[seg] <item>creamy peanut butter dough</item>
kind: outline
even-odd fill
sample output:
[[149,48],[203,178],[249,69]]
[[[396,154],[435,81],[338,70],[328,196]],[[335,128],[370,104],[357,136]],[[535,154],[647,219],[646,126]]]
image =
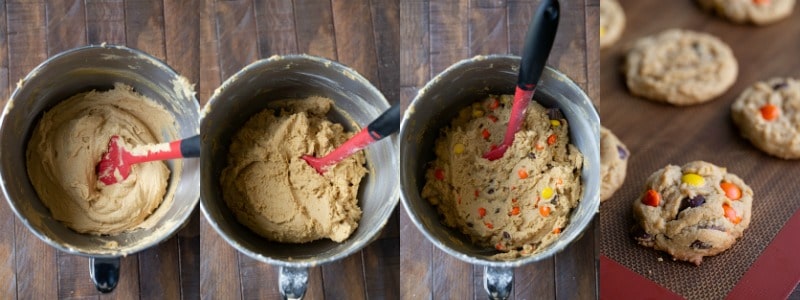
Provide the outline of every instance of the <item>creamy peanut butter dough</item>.
[[580,200],[582,189],[580,179],[583,157],[577,148],[569,143],[567,120],[550,120],[546,109],[534,101],[530,103],[525,121],[514,142],[501,159],[490,161],[481,157],[493,145],[499,145],[503,140],[514,96],[504,95],[499,97],[492,96],[461,111],[450,127],[442,131],[442,135],[436,142],[435,151],[437,159],[431,163],[426,173],[426,182],[421,196],[437,207],[445,225],[458,229],[478,245],[494,248],[502,252],[493,256],[494,260],[510,259],[539,252],[557,239],[564,230],[569,230],[568,226],[570,213]]
[[280,113],[269,108],[253,116],[233,137],[228,156],[228,166],[222,171],[221,182],[224,200],[240,222],[258,234],[270,240],[281,242],[302,243],[327,238],[337,242],[345,241],[355,230],[361,217],[361,211],[357,203],[357,194],[362,177],[366,174],[364,152],[360,151],[328,169],[323,175],[319,174],[300,157],[306,154],[320,157],[330,152],[354,134],[346,132],[341,124],[332,123],[325,118],[325,114],[332,108],[332,100],[319,97],[311,97],[306,99],[285,101]]
[[64,223],[77,232],[95,234],[114,234],[138,228],[162,202],[171,203],[173,195],[166,193],[170,171],[163,162],[152,162],[134,165],[128,178],[112,185],[106,185],[99,181],[94,168],[108,148],[109,139],[113,135],[119,135],[127,144],[134,145],[160,143],[159,138],[164,131],[175,134],[175,120],[168,112],[153,101],[133,91],[132,87],[116,83],[114,88],[106,92],[94,91],[74,95],[46,112],[37,125],[28,144],[26,156],[28,175],[43,204],[49,208],[54,218]]

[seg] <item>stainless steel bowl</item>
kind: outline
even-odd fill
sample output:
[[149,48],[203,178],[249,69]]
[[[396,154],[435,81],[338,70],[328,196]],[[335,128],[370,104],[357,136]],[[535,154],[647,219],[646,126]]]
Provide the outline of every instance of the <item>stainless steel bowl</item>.
[[400,167],[402,202],[412,221],[434,245],[451,255],[466,262],[486,267],[485,285],[489,293],[500,298],[510,292],[513,275],[512,268],[547,258],[562,250],[579,237],[598,211],[599,205],[600,167],[599,144],[599,117],[590,99],[571,79],[551,68],[545,68],[533,99],[546,107],[559,107],[569,122],[571,143],[578,147],[585,157],[581,180],[584,189],[581,202],[571,215],[571,221],[558,240],[536,255],[521,257],[513,260],[501,261],[489,259],[497,251],[474,245],[464,234],[443,225],[435,207],[420,196],[425,180],[426,163],[435,160],[434,145],[441,128],[447,127],[461,109],[478,100],[484,99],[490,94],[514,94],[520,57],[493,55],[463,60],[450,67],[427,83],[409,106],[402,121],[400,135]]
[[337,63],[321,58],[304,55],[276,56],[250,64],[227,80],[217,89],[204,109],[201,124],[202,139],[201,146],[201,208],[210,225],[231,245],[241,252],[259,261],[281,266],[280,282],[281,292],[288,297],[299,297],[304,293],[308,267],[330,262],[343,258],[359,250],[375,239],[388,220],[397,203],[399,196],[398,179],[397,138],[393,137],[377,142],[365,150],[369,172],[362,181],[358,196],[358,203],[363,213],[357,230],[343,243],[322,240],[301,244],[278,243],[266,240],[238,222],[223,200],[219,179],[222,171],[227,165],[228,148],[234,135],[250,117],[266,108],[274,100],[305,98],[311,96],[324,96],[333,100],[335,108],[327,117],[331,120],[342,124],[349,130],[354,131],[353,122],[365,126],[390,106],[383,95],[365,79],[354,71]]
[[[146,249],[168,238],[183,226],[197,204],[199,197],[199,163],[197,159],[167,161],[171,174],[168,190],[175,188],[174,200],[170,206],[162,205],[154,212],[154,216],[160,216],[154,226],[112,236],[100,236],[77,233],[53,218],[49,210],[43,205],[29,179],[26,168],[26,148],[33,130],[45,111],[76,94],[93,90],[107,90],[112,88],[114,83],[123,83],[131,86],[138,92],[156,101],[174,116],[177,126],[175,130],[179,138],[197,135],[199,126],[199,106],[192,90],[178,74],[159,60],[142,52],[121,46],[107,46],[103,45],[78,48],[64,52],[50,58],[31,71],[17,86],[5,108],[0,123],[0,178],[3,192],[10,206],[19,219],[34,235],[57,249],[68,253],[92,257],[92,273],[105,278],[94,278],[100,290],[109,291],[115,286],[120,257]],[[161,140],[166,141],[176,138],[165,134]],[[108,242],[115,242],[118,247],[107,247]]]

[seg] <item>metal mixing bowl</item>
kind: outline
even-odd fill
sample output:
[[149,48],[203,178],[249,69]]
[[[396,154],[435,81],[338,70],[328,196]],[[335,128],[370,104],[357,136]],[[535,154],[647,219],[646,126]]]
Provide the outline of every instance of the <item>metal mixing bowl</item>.
[[204,108],[201,123],[201,171],[201,208],[210,225],[234,248],[259,261],[281,266],[280,283],[281,292],[288,297],[302,297],[307,279],[307,268],[340,259],[358,251],[378,236],[397,204],[399,193],[398,183],[397,140],[395,136],[375,143],[366,149],[367,167],[369,172],[362,181],[358,195],[358,203],[363,213],[357,229],[348,239],[341,243],[336,243],[326,239],[302,244],[279,243],[266,240],[238,222],[224,201],[219,179],[223,170],[227,165],[228,150],[233,136],[252,116],[266,108],[272,101],[320,96],[333,99],[335,108],[327,116],[331,121],[340,123],[350,131],[356,131],[352,123],[365,126],[390,106],[383,95],[365,79],[353,70],[334,62],[321,58],[304,55],[276,56],[252,63],[224,82]]
[[[195,159],[168,161],[167,165],[171,171],[169,189],[176,189],[172,205],[158,207],[153,216],[161,216],[152,227],[125,232],[112,236],[101,236],[77,233],[53,218],[49,210],[43,205],[29,179],[26,168],[26,150],[31,134],[45,111],[76,94],[93,90],[110,90],[116,82],[132,86],[135,91],[154,100],[175,117],[177,138],[196,135],[199,127],[199,106],[192,90],[178,74],[161,61],[142,52],[121,46],[107,46],[103,45],[78,48],[64,52],[50,58],[31,71],[17,86],[5,108],[0,123],[0,177],[3,192],[10,206],[19,219],[34,235],[57,249],[68,253],[92,257],[92,274],[104,277],[93,278],[101,291],[111,291],[117,282],[119,257],[134,253],[155,245],[168,238],[183,226],[197,204],[199,197],[199,161]],[[162,131],[161,140],[165,142],[176,138]],[[115,247],[106,246],[110,242],[119,245]]]
[[492,94],[514,94],[520,57],[493,55],[463,60],[450,67],[427,83],[409,106],[402,121],[400,135],[400,170],[402,202],[412,221],[433,244],[454,257],[469,263],[486,266],[485,284],[489,293],[501,298],[510,291],[513,278],[512,268],[545,259],[560,251],[579,237],[598,211],[599,205],[600,167],[599,144],[599,117],[591,101],[581,89],[570,79],[556,70],[548,67],[544,70],[533,99],[546,107],[556,107],[561,109],[570,125],[570,141],[581,151],[585,158],[581,178],[583,193],[580,204],[572,211],[570,223],[556,241],[537,254],[506,261],[494,260],[490,258],[497,251],[474,245],[468,237],[458,231],[443,225],[435,207],[420,196],[424,184],[427,164],[435,159],[434,146],[441,128],[447,127],[461,109]]

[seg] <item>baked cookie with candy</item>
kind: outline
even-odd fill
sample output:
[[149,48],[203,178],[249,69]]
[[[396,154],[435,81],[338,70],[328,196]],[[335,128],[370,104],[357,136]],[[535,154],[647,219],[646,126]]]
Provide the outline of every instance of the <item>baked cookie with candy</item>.
[[704,161],[694,161],[681,166],[669,165],[653,173],[648,179],[640,197],[633,204],[633,213],[637,224],[632,231],[632,237],[641,245],[667,252],[676,260],[681,260],[700,265],[704,257],[716,255],[730,248],[750,225],[753,191],[742,179],[723,168]]
[[773,78],[765,81],[757,82],[744,90],[737,100],[732,105],[732,117],[734,122],[738,127],[742,136],[751,141],[753,145],[765,152],[774,156],[785,159],[795,159],[800,158],[800,81],[792,78]]
[[788,17],[791,13],[795,4],[795,0],[698,0],[699,5],[708,10],[713,11],[722,16],[736,23],[751,23],[757,25],[767,25]]

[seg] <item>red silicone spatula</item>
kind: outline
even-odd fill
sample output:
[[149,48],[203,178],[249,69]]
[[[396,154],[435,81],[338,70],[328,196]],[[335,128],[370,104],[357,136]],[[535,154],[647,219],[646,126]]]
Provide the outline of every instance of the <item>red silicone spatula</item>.
[[516,133],[520,130],[525,117],[527,108],[543,71],[547,59],[551,50],[558,26],[560,8],[557,0],[544,0],[539,6],[533,17],[526,34],[516,89],[509,123],[502,144],[490,150],[483,157],[490,160],[500,159],[512,144]]
[[127,149],[120,144],[120,137],[115,135],[111,137],[108,146],[108,150],[103,156],[97,165],[96,170],[99,180],[108,185],[114,184],[125,179],[129,176],[132,165],[145,162],[174,159],[188,157],[199,157],[200,153],[200,140],[199,136],[195,136],[185,139],[159,144],[146,145],[138,146],[134,149]]
[[323,174],[330,166],[334,165],[358,151],[377,141],[398,131],[400,126],[400,109],[399,105],[394,105],[382,114],[365,128],[328,154],[321,158],[317,158],[313,156],[307,155],[301,157],[320,174]]

